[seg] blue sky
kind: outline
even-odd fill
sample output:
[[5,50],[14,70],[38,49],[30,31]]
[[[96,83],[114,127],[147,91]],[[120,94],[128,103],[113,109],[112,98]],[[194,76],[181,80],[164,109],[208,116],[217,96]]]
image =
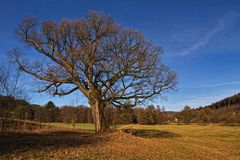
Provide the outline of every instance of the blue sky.
[[[77,0],[37,0],[33,1],[29,0],[0,0],[0,63],[4,63],[6,58],[5,53],[12,48],[16,47],[23,48],[23,46],[16,38],[13,33],[17,26],[24,16],[32,15],[38,17],[42,20],[47,19],[53,19],[58,21],[64,18],[67,19],[79,18],[83,16],[90,10],[102,11],[113,16],[116,21],[126,27],[137,29],[143,33],[147,39],[152,40],[155,44],[163,47],[165,51],[163,60],[172,70],[176,71],[178,78],[178,88],[176,92],[165,94],[166,98],[158,98],[151,103],[155,104],[164,105],[167,110],[181,110],[185,104],[194,107],[203,106],[240,91],[240,1],[222,0],[188,0],[170,0],[166,1],[156,0],[157,1],[149,0],[143,1],[137,0],[133,1],[125,0],[117,1],[111,0],[101,1]],[[47,101],[51,100],[58,105],[69,104],[75,105],[79,103],[87,104],[87,100],[77,93],[63,97],[51,97],[44,93],[40,94],[35,92],[30,88],[32,96],[31,102],[41,104],[47,103]],[[24,83],[29,82],[26,79]]]

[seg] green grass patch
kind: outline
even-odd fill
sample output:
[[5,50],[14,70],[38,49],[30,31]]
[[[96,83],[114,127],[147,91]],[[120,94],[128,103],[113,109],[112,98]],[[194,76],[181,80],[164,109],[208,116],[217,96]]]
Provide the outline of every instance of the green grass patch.
[[94,124],[88,123],[77,123],[74,125],[73,125],[69,123],[53,122],[51,123],[44,123],[44,125],[47,125],[57,127],[61,127],[73,129],[78,129],[87,131],[91,131],[94,132],[95,130]]

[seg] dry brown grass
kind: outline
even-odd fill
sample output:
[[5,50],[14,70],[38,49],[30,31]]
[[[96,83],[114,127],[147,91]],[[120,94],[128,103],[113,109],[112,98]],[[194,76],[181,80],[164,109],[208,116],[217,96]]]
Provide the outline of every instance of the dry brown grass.
[[[2,137],[0,143],[1,159],[72,159],[120,159],[134,159],[138,160],[153,159],[164,159],[181,160],[189,159],[196,160],[200,159],[205,160],[224,160],[228,159],[233,160],[240,160],[240,127],[212,126],[203,126],[193,125],[179,126],[175,125],[153,126],[130,125],[124,128],[127,129],[137,129],[146,130],[148,131],[143,133],[156,133],[152,130],[157,130],[162,132],[156,132],[159,137],[150,138],[144,137],[139,137],[126,133],[121,130],[96,136],[94,133],[83,132],[78,130],[64,129],[44,130],[29,134],[25,134],[18,136],[12,136]],[[160,133],[166,132],[175,134],[179,136],[167,136]]]

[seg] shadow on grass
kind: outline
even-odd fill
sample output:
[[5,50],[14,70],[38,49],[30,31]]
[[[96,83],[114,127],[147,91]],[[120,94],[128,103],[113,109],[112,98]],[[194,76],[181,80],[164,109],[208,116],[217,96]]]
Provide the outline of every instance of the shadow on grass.
[[102,140],[102,138],[97,136],[93,133],[90,133],[73,130],[58,130],[54,131],[49,131],[37,133],[28,133],[18,134],[14,133],[3,136],[0,137],[0,157],[7,157],[11,155],[11,154],[25,152],[31,150],[41,150],[45,148],[52,148],[56,149],[57,148],[74,147],[78,147],[84,145],[97,143],[100,140]]
[[124,129],[123,131],[127,133],[129,133],[133,135],[138,137],[149,138],[170,138],[181,137],[181,135],[174,133],[166,131],[155,130],[151,129],[153,130],[149,129]]

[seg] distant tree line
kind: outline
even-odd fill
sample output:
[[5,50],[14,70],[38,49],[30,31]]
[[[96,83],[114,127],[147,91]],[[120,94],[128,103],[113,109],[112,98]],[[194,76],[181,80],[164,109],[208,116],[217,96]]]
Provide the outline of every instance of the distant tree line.
[[240,106],[240,93],[239,93],[237,94],[236,94],[232,96],[225,98],[217,102],[205,107],[206,108],[216,109],[232,105],[236,105],[239,104]]
[[[131,124],[133,123],[153,125],[156,124],[179,123],[177,124],[185,123],[183,124],[196,123],[222,123],[227,124],[236,123],[240,123],[240,115],[239,94],[226,98],[209,106],[193,109],[186,105],[183,110],[179,112],[167,112],[164,107],[149,105],[145,107],[133,107],[127,103],[120,107],[107,106],[104,111],[104,118],[107,123],[106,125]],[[67,106],[57,107],[54,103],[50,101],[45,105],[42,106],[38,105],[33,105],[23,100],[19,100],[9,97],[0,96],[0,120],[9,119],[13,119],[28,120],[35,121],[40,123],[45,122],[58,122],[71,123],[74,127],[76,123],[93,123],[93,117],[92,110],[87,106],[82,105],[78,106]],[[8,117],[4,117],[6,112],[9,112]],[[9,109],[8,104],[14,105]],[[229,102],[225,105],[224,107],[224,102]],[[4,129],[3,122],[2,124],[2,129]]]
[[187,123],[185,124],[194,123],[218,123],[227,124],[240,123],[240,105],[232,105],[223,107],[217,109],[208,107],[204,108],[191,109],[189,106],[185,106],[183,110],[180,112],[176,114],[176,118],[178,121],[178,123]]
[[183,110],[177,114],[177,118],[179,122],[186,123],[223,123],[227,124],[236,123],[240,123],[240,93],[231,96],[223,99],[210,105],[204,107],[200,107],[196,109],[191,109],[189,106],[185,106]]
[[[20,103],[15,103],[16,105],[11,111],[9,115],[8,119],[14,119],[29,120],[39,122],[59,122],[70,123],[74,125],[76,123],[93,123],[92,111],[89,107],[82,105],[76,107],[74,106],[67,106],[57,107],[53,102],[49,101],[46,105],[42,106],[38,105],[32,105],[23,100],[16,100],[16,102],[22,102]],[[173,120],[174,119],[173,114],[167,114],[167,112],[164,112],[164,107],[150,105],[146,107],[142,108],[138,107],[132,108],[130,104],[125,104],[124,106],[115,108],[117,107],[110,106],[106,107],[104,113],[104,117],[108,125],[127,124],[135,123],[144,124],[163,124]],[[4,105],[0,103],[0,117],[2,112],[7,109]],[[7,103],[7,101],[4,102]]]

